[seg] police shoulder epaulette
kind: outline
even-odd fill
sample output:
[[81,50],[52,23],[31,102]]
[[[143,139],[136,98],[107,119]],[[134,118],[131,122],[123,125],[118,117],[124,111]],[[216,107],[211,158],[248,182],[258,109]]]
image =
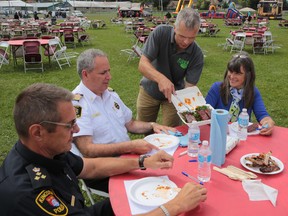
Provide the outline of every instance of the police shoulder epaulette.
[[35,189],[50,186],[52,185],[51,181],[50,176],[46,169],[42,167],[36,166],[33,164],[29,164],[31,165],[26,166],[26,169],[29,175],[33,189]]
[[78,103],[83,96],[83,94],[76,93],[74,96],[73,100],[76,101],[78,101]]
[[108,91],[113,92],[115,91],[113,88],[109,87],[108,86]]

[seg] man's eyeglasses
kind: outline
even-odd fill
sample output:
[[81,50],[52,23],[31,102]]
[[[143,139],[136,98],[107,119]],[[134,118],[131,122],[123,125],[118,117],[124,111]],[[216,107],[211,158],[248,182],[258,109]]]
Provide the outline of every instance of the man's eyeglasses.
[[74,119],[69,123],[54,122],[52,121],[43,121],[39,123],[41,125],[46,123],[47,124],[52,124],[66,127],[67,129],[71,129],[75,127],[77,124],[77,123],[76,119]]

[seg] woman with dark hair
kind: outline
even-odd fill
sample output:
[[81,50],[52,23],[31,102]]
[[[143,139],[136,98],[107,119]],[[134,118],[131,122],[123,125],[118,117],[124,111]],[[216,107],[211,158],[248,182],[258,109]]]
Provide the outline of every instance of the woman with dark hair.
[[237,121],[238,117],[243,107],[247,109],[250,119],[251,119],[252,110],[257,120],[261,125],[265,125],[260,132],[261,135],[270,135],[272,132],[274,126],[274,122],[268,113],[266,109],[259,90],[255,86],[255,71],[254,64],[252,60],[246,52],[241,52],[241,53],[234,55],[228,63],[223,82],[215,82],[211,87],[206,97],[206,102],[211,105],[215,109],[224,109],[229,111],[230,119],[231,123]]

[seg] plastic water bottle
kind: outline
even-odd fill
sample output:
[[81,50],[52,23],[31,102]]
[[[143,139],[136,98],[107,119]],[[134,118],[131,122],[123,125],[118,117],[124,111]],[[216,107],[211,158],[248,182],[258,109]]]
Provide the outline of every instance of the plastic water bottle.
[[238,118],[238,132],[237,134],[239,139],[242,140],[246,140],[247,138],[247,128],[249,124],[249,116],[247,112],[247,109],[245,108],[243,108],[241,113],[240,114]]
[[210,149],[209,144],[207,140],[202,141],[202,145],[199,150],[198,157],[198,179],[202,182],[206,182],[210,181],[211,175],[211,158],[212,152]]
[[188,134],[188,153],[187,151],[188,156],[193,157],[197,157],[199,149],[200,137],[200,129],[198,125],[197,125],[195,121],[193,121],[191,126],[189,127]]

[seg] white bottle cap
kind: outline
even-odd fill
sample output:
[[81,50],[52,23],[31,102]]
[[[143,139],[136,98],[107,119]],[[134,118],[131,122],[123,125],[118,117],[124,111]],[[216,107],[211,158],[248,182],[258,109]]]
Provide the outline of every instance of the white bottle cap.
[[207,140],[203,140],[202,143],[202,145],[209,145],[208,141]]

